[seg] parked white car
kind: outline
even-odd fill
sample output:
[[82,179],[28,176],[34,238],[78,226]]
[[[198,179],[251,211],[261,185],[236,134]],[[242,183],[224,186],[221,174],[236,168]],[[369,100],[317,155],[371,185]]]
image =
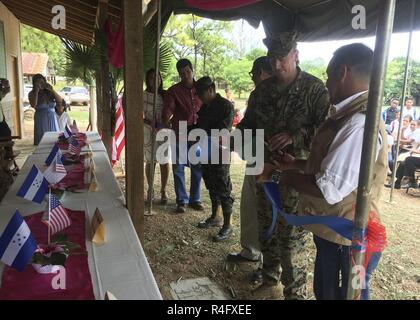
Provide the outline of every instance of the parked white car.
[[30,91],[33,89],[33,85],[31,84],[24,84],[24,92],[23,101],[24,105],[29,105],[29,100],[28,96]]
[[33,119],[35,111],[30,105],[28,95],[29,93],[33,88],[32,84],[24,84],[24,88],[23,105],[24,118],[28,120],[29,120]]
[[68,105],[70,105],[76,103],[80,104],[87,105],[90,103],[90,98],[89,93],[87,89],[83,87],[64,87],[60,90],[60,94]]

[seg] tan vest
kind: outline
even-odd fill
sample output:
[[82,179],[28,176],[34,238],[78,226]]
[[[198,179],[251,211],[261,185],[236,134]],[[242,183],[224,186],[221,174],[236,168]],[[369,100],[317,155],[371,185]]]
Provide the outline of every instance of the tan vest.
[[[345,111],[332,116],[322,125],[312,143],[310,155],[306,166],[305,173],[314,175],[320,172],[322,160],[326,157],[330,146],[338,132],[351,117],[357,113],[362,113],[366,112],[368,92],[358,97],[347,106]],[[353,221],[357,194],[357,188],[341,201],[333,205],[330,204],[323,198],[300,194],[299,209],[299,215],[336,216],[345,218]],[[379,219],[378,204],[380,197],[380,193],[385,181],[387,172],[388,160],[387,136],[385,130],[384,123],[380,120],[380,134],[382,138],[382,146],[377,160],[374,165],[374,170],[371,193],[371,210],[376,211]],[[321,225],[309,225],[304,227],[319,237],[338,244],[350,246],[352,243],[329,228]]]

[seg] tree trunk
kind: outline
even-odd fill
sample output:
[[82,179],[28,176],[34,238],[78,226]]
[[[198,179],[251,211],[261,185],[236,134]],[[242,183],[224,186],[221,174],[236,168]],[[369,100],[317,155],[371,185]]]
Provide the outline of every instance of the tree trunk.
[[89,120],[91,127],[91,131],[97,131],[97,108],[96,95],[96,91],[97,91],[95,86],[89,86],[90,102],[89,116]]

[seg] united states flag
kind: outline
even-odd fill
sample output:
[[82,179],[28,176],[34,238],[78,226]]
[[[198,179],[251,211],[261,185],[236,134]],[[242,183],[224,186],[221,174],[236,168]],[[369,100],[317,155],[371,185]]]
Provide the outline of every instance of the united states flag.
[[61,159],[62,157],[61,152],[59,151],[56,156],[55,161],[51,163],[49,167],[45,170],[44,175],[44,176],[49,183],[53,185],[54,184],[56,184],[62,180],[67,174],[67,172],[63,164]]
[[62,162],[62,156],[58,156],[57,158],[56,156],[56,164],[55,171],[60,173],[64,173],[67,174],[67,172]]
[[62,230],[63,230],[71,225],[71,220],[65,209],[56,197],[52,193],[50,196],[50,215],[48,220],[48,215],[42,218],[44,223],[50,226],[51,234],[54,234]]
[[117,102],[116,109],[116,122],[115,131],[113,139],[112,162],[112,164],[116,164],[114,163],[120,159],[120,157],[121,153],[125,145],[125,128],[123,111],[122,100],[122,95],[120,95]]
[[71,153],[75,154],[79,154],[81,151],[81,149],[77,140],[74,136],[71,136],[69,140],[69,144],[68,151]]

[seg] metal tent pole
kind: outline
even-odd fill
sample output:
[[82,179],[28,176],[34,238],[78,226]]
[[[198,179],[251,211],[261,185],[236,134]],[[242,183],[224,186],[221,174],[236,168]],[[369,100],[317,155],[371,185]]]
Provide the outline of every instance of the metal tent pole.
[[359,299],[361,287],[360,285],[361,281],[360,276],[364,277],[364,273],[352,267],[363,266],[365,253],[364,250],[356,249],[360,245],[360,241],[364,241],[364,236],[367,230],[368,214],[370,210],[370,196],[372,184],[373,170],[375,159],[381,110],[383,97],[384,81],[391,35],[392,33],[395,8],[395,0],[383,0],[378,13],[378,21],[376,33],[376,40],[373,60],[372,73],[370,81],[369,91],[364,133],[360,171],[358,185],[357,199],[352,242],[347,299]]
[[397,165],[397,161],[399,154],[399,150],[401,134],[402,130],[401,129],[403,117],[404,106],[406,95],[408,79],[408,73],[410,66],[410,62],[412,42],[412,35],[413,31],[414,21],[416,2],[415,0],[411,0],[411,5],[410,30],[409,37],[408,46],[406,58],[403,87],[402,92],[402,97],[400,114],[399,121],[396,146],[396,150],[393,169],[392,171],[391,186],[390,197],[389,202],[393,202],[393,194],[395,185],[395,181]]

